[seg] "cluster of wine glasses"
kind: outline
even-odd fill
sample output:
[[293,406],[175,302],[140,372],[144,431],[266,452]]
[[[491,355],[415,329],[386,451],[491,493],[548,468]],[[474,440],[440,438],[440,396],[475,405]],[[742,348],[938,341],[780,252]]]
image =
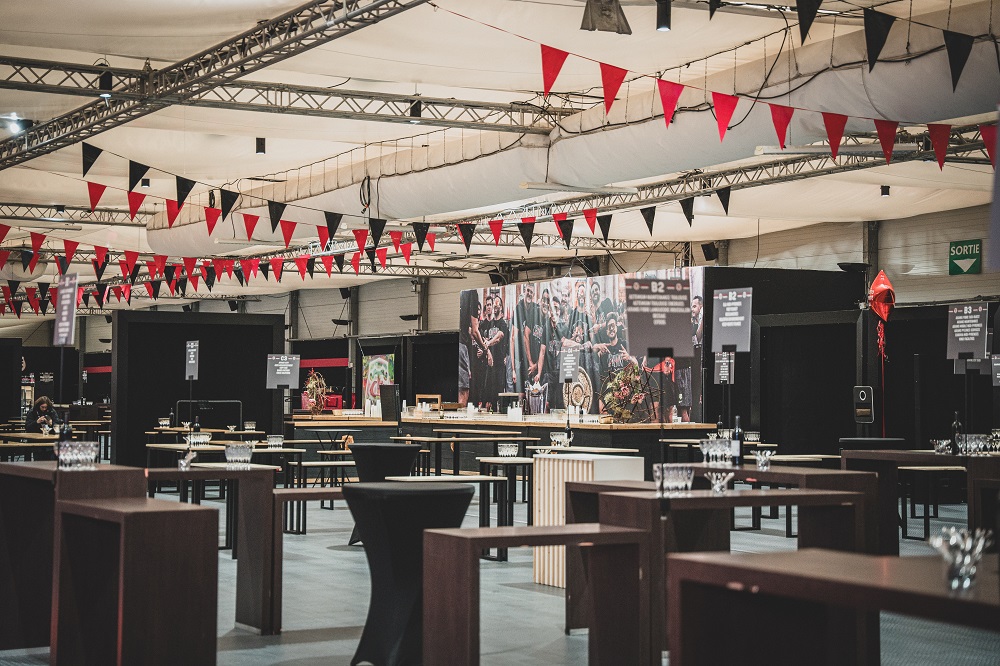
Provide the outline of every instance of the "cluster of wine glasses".
[[58,449],[58,466],[61,471],[86,471],[95,469],[99,451],[99,442],[75,441],[60,442]]
[[225,453],[227,465],[225,466],[230,470],[238,470],[249,469],[249,465],[252,457],[253,449],[253,443],[247,442],[227,444]]
[[705,462],[711,465],[732,465],[732,453],[730,439],[726,438],[711,438],[700,441],[700,448]]
[[712,490],[714,493],[723,494],[728,490],[728,484],[735,476],[733,472],[706,472],[705,476],[711,484]]
[[957,437],[957,443],[960,454],[968,456],[984,456],[995,452],[1000,451],[1000,430],[994,430],[991,435],[981,434],[959,434]]
[[498,455],[502,457],[515,457],[518,452],[518,443],[497,443],[497,449]]
[[993,530],[977,529],[973,531],[951,527],[945,527],[940,534],[936,535],[929,540],[930,545],[941,553],[947,566],[946,574],[949,587],[953,590],[969,588],[974,581],[978,564],[983,554],[992,544]]
[[279,434],[277,435],[268,435],[266,440],[267,444],[267,448],[275,449],[279,449],[283,447],[284,441],[284,436]]
[[765,450],[757,449],[752,452],[754,458],[757,465],[758,470],[763,471],[768,471],[770,464],[770,459],[773,454],[773,450]]
[[660,464],[653,464],[653,476],[657,489],[657,493],[666,496],[674,496],[684,491],[690,491],[694,476],[694,468],[686,465]]

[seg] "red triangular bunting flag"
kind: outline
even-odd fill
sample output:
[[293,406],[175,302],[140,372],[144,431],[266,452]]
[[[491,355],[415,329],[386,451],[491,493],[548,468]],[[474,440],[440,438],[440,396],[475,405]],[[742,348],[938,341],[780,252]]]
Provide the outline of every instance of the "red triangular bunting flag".
[[211,264],[214,269],[217,278],[221,278],[225,270],[226,259],[216,258],[211,261]]
[[227,277],[231,279],[232,277],[235,264],[235,259],[228,259],[223,262],[223,266]]
[[332,270],[334,258],[333,255],[325,255],[320,258],[329,278],[332,274]]
[[721,142],[724,138],[730,121],[735,111],[739,98],[735,96],[712,92],[712,97]]
[[605,105],[606,114],[609,114],[618,92],[628,72],[627,70],[601,62],[600,67]]
[[156,264],[158,274],[163,275],[166,265],[168,258],[166,255],[154,255],[154,260]]
[[367,228],[362,228],[358,229],[354,229],[353,233],[355,237],[358,250],[360,251],[365,249],[367,242],[369,232]]
[[252,271],[248,274],[248,278],[251,275],[256,276],[259,271],[260,258],[256,258],[248,261],[248,264],[251,270]]
[[289,220],[280,220],[280,226],[286,249],[288,248],[297,223]]
[[317,231],[319,239],[321,249],[325,249],[329,241],[329,229],[325,226],[317,226]]
[[259,216],[245,213],[242,214],[243,218],[248,240],[251,239],[254,229],[259,219]]
[[175,295],[177,281],[175,280],[170,280],[167,284],[171,296]]
[[213,233],[215,228],[221,217],[222,210],[218,208],[205,207],[204,209],[206,217],[206,222],[209,236]]
[[567,220],[567,213],[563,212],[559,213],[553,213],[552,217],[556,227],[557,233],[561,239],[563,235],[559,222]]
[[899,123],[896,121],[892,121],[876,119],[874,122],[876,127],[877,134],[888,165],[891,161],[896,134]]
[[492,220],[488,223],[495,241],[495,245],[499,245],[504,219],[498,219],[496,220]]
[[387,254],[387,247],[381,247],[376,249],[376,255],[381,266],[384,270],[386,268]]
[[425,240],[429,247],[430,251],[434,251],[435,247],[436,233],[427,233]]
[[150,299],[154,299],[154,290],[153,286],[151,282],[148,281],[143,283],[144,286]]
[[304,281],[308,266],[309,255],[302,255],[294,259],[299,272],[302,279]]
[[147,194],[133,191],[129,191],[127,194],[129,209],[129,215],[131,220],[133,221]]
[[943,169],[949,143],[951,126],[944,124],[927,124],[928,132],[935,154],[940,169]]
[[595,228],[597,217],[597,208],[591,208],[582,211],[586,221],[592,234],[596,234]]
[[44,234],[34,232],[30,232],[31,244],[32,252],[37,253],[40,249],[46,238]]
[[0,224],[0,243],[2,243],[8,233],[10,229],[10,225]]
[[402,241],[402,231],[390,231],[389,234],[391,240],[394,248],[394,251],[399,252],[400,250],[400,245]]
[[183,257],[183,263],[187,277],[191,278],[194,274],[197,265],[197,258],[187,257]]
[[123,284],[121,288],[123,296],[127,303],[130,303],[132,284]]
[[[997,125],[980,125],[979,130],[991,163],[995,169],[996,166],[997,131]],[[2,240],[2,234],[0,234],[0,240]]]
[[274,274],[276,282],[280,282],[281,277],[284,263],[284,259],[280,257],[275,257],[268,260],[273,274]]
[[107,186],[100,184],[87,181],[90,204],[91,206],[91,212],[95,211],[103,194]]
[[188,282],[196,293],[198,290],[198,286],[199,274],[193,274],[188,276]]
[[[38,263],[40,258],[40,254],[36,252],[33,252],[27,268],[29,273],[33,273]],[[23,256],[22,259],[23,262]]]
[[844,130],[848,117],[845,115],[827,112],[823,112],[822,115],[827,134],[828,140],[833,158],[837,157]]
[[108,251],[108,247],[96,246],[95,244],[94,249],[95,255],[95,259],[98,264],[104,264],[106,260],[106,256]]
[[401,244],[400,249],[405,260],[409,265],[412,251],[412,242],[407,242],[409,243]]
[[156,264],[155,260],[147,260],[145,263],[147,267],[148,277],[151,279],[155,279],[157,275],[157,271]]
[[9,250],[0,250],[0,269],[2,269],[6,264],[9,258],[10,252]]
[[203,280],[208,281],[208,271],[212,263],[208,260],[203,260],[202,264],[200,268],[201,275]]
[[795,109],[792,107],[774,104],[769,104],[772,120],[779,141],[780,149],[786,148],[786,138],[789,124]]
[[119,261],[120,269],[124,280],[129,278],[130,270],[128,269],[126,261],[123,259]]
[[175,199],[166,199],[166,207],[168,223],[168,228],[172,228],[173,225],[180,211],[180,207]]
[[[668,127],[672,120],[680,94],[683,92],[684,86],[681,84],[659,79],[657,81],[661,103],[664,113],[665,122]],[[591,223],[591,228],[593,233],[593,223]]]
[[543,44],[541,44],[541,51],[543,82],[543,87],[544,95],[548,96],[569,53]]
[[124,253],[125,262],[128,268],[129,275],[133,270],[138,260],[139,253],[135,251],[129,251],[125,250]]
[[112,287],[112,290],[117,300],[117,302],[121,302],[122,296],[123,295],[122,291],[122,287],[117,285]]
[[359,274],[361,252],[356,252],[352,255],[351,264],[356,274]]

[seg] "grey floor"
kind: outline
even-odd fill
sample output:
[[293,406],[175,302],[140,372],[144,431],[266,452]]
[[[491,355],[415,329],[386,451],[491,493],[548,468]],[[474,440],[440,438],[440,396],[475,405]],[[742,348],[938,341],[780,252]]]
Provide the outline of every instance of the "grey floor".
[[[308,508],[308,535],[285,537],[284,632],[278,637],[263,637],[234,626],[235,604],[235,563],[226,551],[220,551],[218,663],[223,666],[350,664],[366,617],[369,593],[368,570],[362,547],[346,546],[353,524],[346,506],[340,502],[333,511]],[[563,590],[532,584],[531,549],[514,549],[508,563],[481,562],[481,647],[483,664],[586,664],[587,634],[565,635],[562,628],[564,603]],[[943,664],[961,666],[1000,664],[1000,633],[982,632],[889,614],[882,614],[882,664],[893,665]],[[795,540],[784,538],[784,519],[764,521],[762,530],[732,532],[732,549],[741,552],[770,552],[795,549]],[[48,664],[48,649],[0,652],[0,665]],[[964,505],[942,506],[942,518],[931,522],[933,531],[946,524],[962,525],[966,519]],[[905,540],[900,542],[902,556],[929,554],[934,552],[923,542]],[[465,527],[478,526],[478,502],[474,499],[466,516]],[[522,525],[526,516],[525,504],[518,504],[516,521]],[[738,514],[738,526],[749,525],[749,510]],[[921,529],[915,520],[912,529]]]

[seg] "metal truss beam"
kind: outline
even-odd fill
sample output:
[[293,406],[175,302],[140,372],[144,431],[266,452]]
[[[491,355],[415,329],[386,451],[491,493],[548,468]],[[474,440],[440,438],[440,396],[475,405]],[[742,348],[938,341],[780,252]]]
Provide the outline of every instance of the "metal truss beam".
[[258,23],[255,27],[213,47],[161,70],[151,71],[145,79],[133,82],[123,90],[114,90],[111,98],[99,100],[32,127],[0,143],[0,170],[60,149],[153,112],[178,101],[192,97],[320,45],[353,33],[363,28],[422,4],[428,0],[314,0],[278,17]]
[[[207,90],[195,97],[171,99],[165,96],[163,101],[192,106],[328,118],[400,123],[521,133],[548,134],[554,126],[553,120],[579,112],[574,108],[541,107],[527,103],[496,103],[336,89],[257,82],[230,82]],[[0,56],[0,87],[38,92],[97,97],[101,92],[99,84],[101,75],[111,71],[115,86],[115,97],[142,100],[147,75],[140,70],[83,65]],[[419,119],[410,114],[416,101],[420,102]]]
[[88,207],[72,206],[64,206],[62,210],[57,210],[56,206],[19,203],[0,202],[0,219],[34,219],[62,221],[80,224],[90,224],[124,226],[145,227],[145,220],[150,214],[138,211],[134,221],[129,219],[128,212],[109,208],[97,208],[93,213]]

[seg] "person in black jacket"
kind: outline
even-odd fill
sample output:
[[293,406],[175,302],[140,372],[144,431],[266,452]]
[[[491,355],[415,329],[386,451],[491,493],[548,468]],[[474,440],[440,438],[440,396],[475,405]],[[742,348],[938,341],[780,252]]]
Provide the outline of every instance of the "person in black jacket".
[[34,433],[39,433],[43,431],[43,424],[53,428],[57,425],[62,423],[58,415],[50,398],[46,396],[41,396],[34,403],[32,408],[28,413],[25,419],[25,432]]

